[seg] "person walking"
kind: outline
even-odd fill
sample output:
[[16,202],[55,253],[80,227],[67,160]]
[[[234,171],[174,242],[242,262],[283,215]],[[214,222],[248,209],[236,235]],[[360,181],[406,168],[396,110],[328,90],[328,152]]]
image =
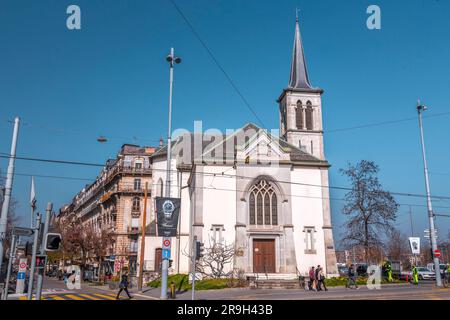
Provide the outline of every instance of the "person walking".
[[347,288],[351,289],[351,285],[352,283],[355,287],[355,289],[359,289],[358,288],[356,281],[356,275],[355,268],[354,264],[351,264],[348,270],[348,280],[346,285],[346,289]]
[[418,271],[416,266],[414,265],[412,269],[412,273],[413,283],[414,285],[418,285],[419,280],[418,275]]
[[129,282],[128,281],[128,272],[126,271],[124,271],[121,277],[121,282],[120,280],[119,288],[120,288],[118,293],[116,299],[119,299],[119,297],[122,291],[126,291],[125,292],[128,296],[130,300],[133,297],[129,294],[128,289]]
[[318,286],[322,291],[322,285],[325,291],[329,291],[328,290],[325,284],[325,275],[323,269],[323,267],[320,267],[320,270],[318,274]]
[[316,291],[315,280],[315,270],[314,266],[312,266],[309,272],[309,284],[308,282],[309,290],[312,291],[312,290]]
[[315,271],[315,282],[317,290],[318,291],[322,291],[320,280],[320,277],[319,276],[321,267],[322,266],[318,265]]

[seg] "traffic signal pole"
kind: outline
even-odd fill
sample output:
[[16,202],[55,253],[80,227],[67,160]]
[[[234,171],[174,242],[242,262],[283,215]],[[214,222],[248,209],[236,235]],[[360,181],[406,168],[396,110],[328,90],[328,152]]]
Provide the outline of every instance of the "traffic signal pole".
[[38,239],[40,229],[41,221],[41,214],[39,213],[38,212],[37,217],[36,225],[34,229],[34,240],[33,244],[32,257],[30,269],[29,280],[28,286],[27,299],[30,300],[32,299],[33,285],[36,261],[36,255],[37,251]]
[[[53,203],[49,202],[46,209],[46,214],[44,226],[44,230],[42,234],[43,235],[41,241],[40,253],[41,255],[45,254],[45,242],[46,236],[48,232],[50,222],[50,218],[53,207]],[[45,267],[44,265],[44,269],[40,269],[38,270],[38,274],[36,292],[36,300],[40,300],[41,299],[43,280],[45,273]]]
[[435,231],[434,220],[434,216],[432,206],[430,188],[429,184],[428,169],[427,163],[425,146],[423,129],[422,118],[422,112],[426,110],[426,106],[421,105],[419,101],[417,107],[419,122],[423,161],[424,165],[424,170],[426,193],[427,203],[429,223],[430,229],[430,238],[432,250],[432,257],[434,262],[435,270],[436,284],[438,287],[442,287],[442,282],[441,278],[439,262],[439,258],[435,254],[437,248],[437,244]]

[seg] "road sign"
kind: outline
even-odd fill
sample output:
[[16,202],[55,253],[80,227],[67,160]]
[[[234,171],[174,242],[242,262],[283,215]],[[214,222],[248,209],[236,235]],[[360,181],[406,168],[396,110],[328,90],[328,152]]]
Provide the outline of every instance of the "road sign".
[[163,249],[162,252],[162,258],[165,259],[170,259],[171,254],[171,250],[169,249]]
[[170,249],[171,245],[171,241],[170,238],[164,238],[163,241],[163,249]]
[[21,258],[19,261],[19,267],[17,275],[16,286],[16,294],[20,294],[24,292],[26,275],[27,265],[27,258]]
[[440,250],[434,250],[434,256],[438,258],[442,255],[441,254]]
[[34,231],[33,229],[20,227],[14,227],[12,231],[12,234],[19,236],[29,236],[33,235]]

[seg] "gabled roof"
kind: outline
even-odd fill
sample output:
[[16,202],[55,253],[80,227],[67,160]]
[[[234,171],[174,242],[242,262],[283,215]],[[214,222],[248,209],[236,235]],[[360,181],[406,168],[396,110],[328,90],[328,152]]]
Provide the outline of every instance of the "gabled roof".
[[[271,139],[275,140],[279,145],[283,152],[289,154],[290,162],[308,162],[320,165],[328,165],[328,162],[319,159],[280,138],[274,136],[265,130],[252,123],[249,123],[244,126],[230,135],[222,135],[220,141],[216,141],[214,136],[203,136],[203,138],[210,138],[210,140],[202,141],[202,147],[198,154],[194,156],[194,142],[195,134],[191,133],[187,136],[180,136],[172,143],[172,152],[177,152],[180,145],[184,139],[190,136],[191,154],[191,163],[200,162],[206,155],[217,152],[216,154],[222,154],[224,162],[234,161],[238,151],[247,146],[248,142],[261,134],[266,134]],[[154,159],[167,156],[167,146],[164,146],[154,153],[150,158]],[[238,141],[238,135],[243,133],[248,139],[244,141]],[[230,148],[230,144],[233,154],[227,156],[227,147]],[[197,139],[203,139],[200,135]],[[182,156],[181,152],[178,156]]]

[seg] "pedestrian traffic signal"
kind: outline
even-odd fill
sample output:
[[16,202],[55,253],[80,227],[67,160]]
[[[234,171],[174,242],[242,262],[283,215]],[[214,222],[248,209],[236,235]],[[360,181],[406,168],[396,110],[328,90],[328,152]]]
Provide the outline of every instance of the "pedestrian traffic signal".
[[47,233],[46,237],[45,238],[45,250],[48,251],[58,251],[60,247],[60,243],[62,239],[61,236],[61,234],[53,233]]
[[171,268],[173,263],[173,260],[170,259],[169,262],[169,268]]
[[203,257],[204,245],[204,244],[199,241],[196,241],[196,242],[195,259],[198,260],[202,257]]

